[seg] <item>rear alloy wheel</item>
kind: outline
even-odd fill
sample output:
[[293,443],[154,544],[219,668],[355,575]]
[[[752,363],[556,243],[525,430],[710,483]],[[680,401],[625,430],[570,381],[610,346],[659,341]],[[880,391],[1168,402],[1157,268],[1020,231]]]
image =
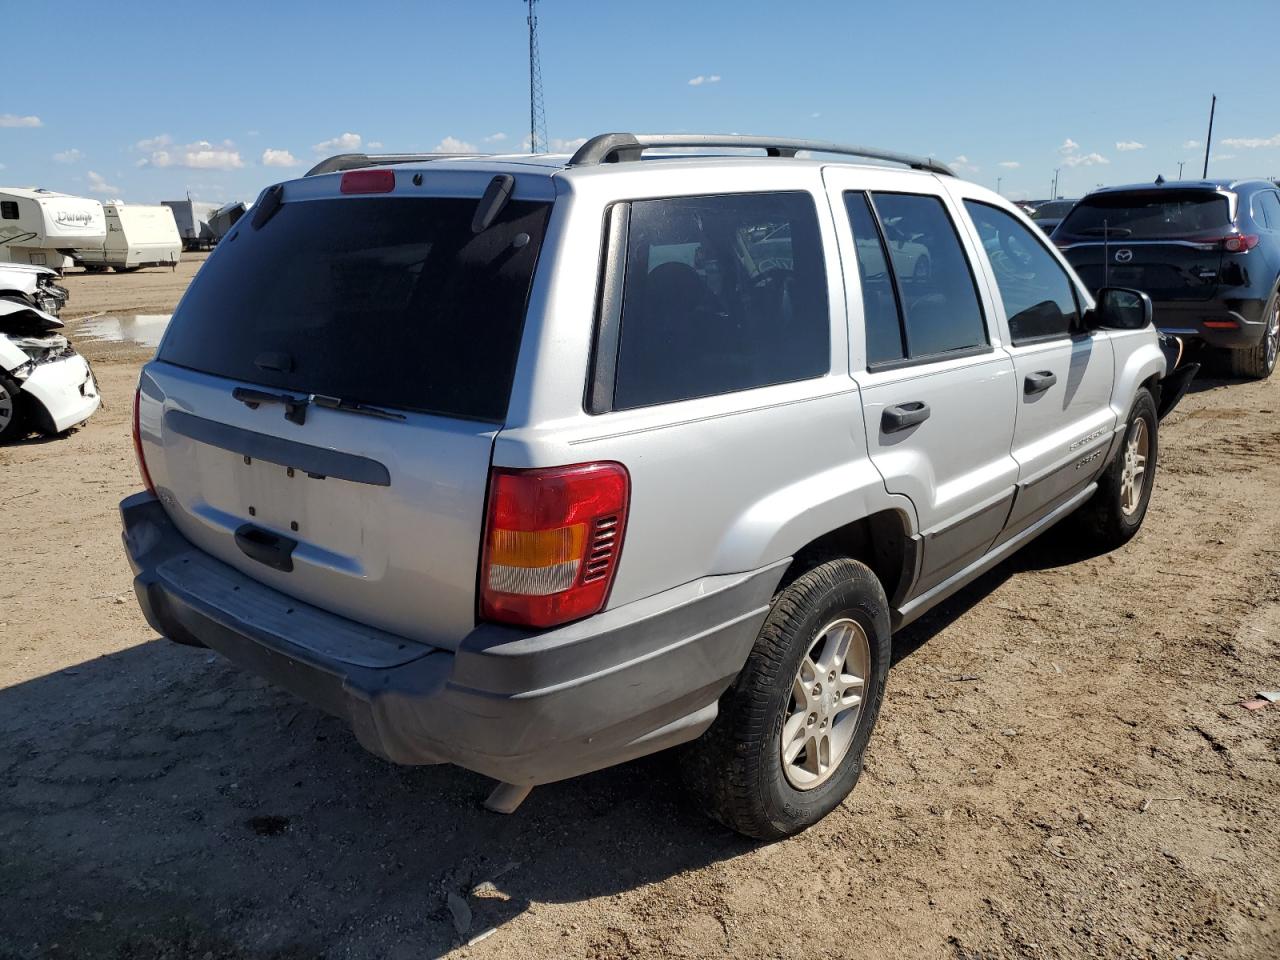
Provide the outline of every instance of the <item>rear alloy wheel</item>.
[[1266,321],[1260,342],[1254,347],[1230,352],[1231,371],[1233,375],[1251,379],[1266,379],[1274,372],[1280,352],[1280,290],[1277,290],[1268,301],[1264,310]]
[[20,387],[13,379],[4,374],[0,374],[0,443],[24,435],[26,431],[24,424],[25,420],[19,397]]
[[840,558],[817,565],[786,587],[776,597],[746,663],[732,687],[721,698],[717,718],[701,738],[684,749],[682,771],[690,791],[709,815],[741,834],[760,839],[778,839],[810,827],[842,802],[860,777],[864,753],[884,695],[891,652],[889,609],[883,588],[871,570],[855,560]]

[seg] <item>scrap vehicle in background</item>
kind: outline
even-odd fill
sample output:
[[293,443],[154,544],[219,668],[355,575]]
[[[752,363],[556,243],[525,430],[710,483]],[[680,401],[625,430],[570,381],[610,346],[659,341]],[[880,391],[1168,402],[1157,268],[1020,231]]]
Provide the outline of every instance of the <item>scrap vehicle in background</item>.
[[1091,290],[1117,284],[1141,289],[1153,299],[1157,325],[1162,332],[1179,336],[1191,346],[1216,350],[1234,375],[1258,379],[1272,375],[1280,352],[1280,189],[1269,180],[1157,181],[1153,183],[1104,188],[1081,199],[1053,234],[1053,239]]
[[246,204],[242,201],[233,201],[220,207],[210,216],[208,221],[215,242],[220,241],[240,219],[246,211]]
[[1073,207],[1077,201],[1073,199],[1057,199],[1038,203],[1030,214],[1031,219],[1047,235],[1051,234],[1061,221]]
[[[60,331],[64,324],[54,314],[67,300],[61,287],[38,286],[34,293],[17,293],[14,284],[23,278],[12,275],[22,268],[0,263],[0,442],[18,439],[34,431],[50,435],[60,433],[89,418],[102,404],[96,382],[87,361],[76,352]],[[42,308],[38,303],[50,306],[52,310]]]
[[43,189],[0,187],[0,261],[45,266],[60,272],[74,265],[75,251],[101,250],[106,236],[106,226],[103,205],[97,200],[69,195]]
[[126,204],[118,201],[103,204],[107,232],[104,244],[100,247],[76,251],[76,262],[91,272],[100,272],[111,268],[118,272],[131,272],[148,266],[174,266],[179,262],[183,246],[171,208],[163,205]]
[[217,203],[187,199],[162,201],[163,205],[172,210],[184,250],[189,251],[211,248],[218,240],[209,221],[222,205]]
[[57,272],[50,268],[25,264],[0,262],[0,299],[35,307],[56,318],[70,296],[67,289],[58,283],[59,277]]

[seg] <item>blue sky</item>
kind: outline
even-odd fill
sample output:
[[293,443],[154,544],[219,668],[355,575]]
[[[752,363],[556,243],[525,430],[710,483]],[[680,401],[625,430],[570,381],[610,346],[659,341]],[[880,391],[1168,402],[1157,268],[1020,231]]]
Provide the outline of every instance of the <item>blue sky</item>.
[[[1211,176],[1280,175],[1280,92],[1274,58],[1260,54],[1275,29],[1275,3],[1241,0],[1223,8],[1188,2],[983,3],[749,2],[540,0],[539,10],[548,133],[562,145],[607,130],[767,133],[861,143],[925,154],[950,162],[963,175],[1017,197],[1046,196],[1055,167],[1060,169],[1060,194],[1074,196],[1097,185],[1176,176],[1182,159],[1188,176],[1200,170],[1210,94],[1219,94]],[[134,0],[105,9],[100,2],[30,0],[4,5],[11,60],[25,67],[0,90],[0,182],[143,202],[191,194],[210,200],[251,199],[264,185],[299,174],[322,156],[352,148],[389,151],[437,149],[519,150],[528,132],[526,25],[520,0],[309,2]]]

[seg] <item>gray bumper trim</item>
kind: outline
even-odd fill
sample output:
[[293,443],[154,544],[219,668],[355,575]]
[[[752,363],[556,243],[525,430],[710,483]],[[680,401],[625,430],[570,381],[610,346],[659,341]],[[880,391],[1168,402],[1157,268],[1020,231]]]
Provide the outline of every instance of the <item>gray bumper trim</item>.
[[557,629],[535,632],[487,624],[476,627],[453,653],[379,631],[301,602],[252,580],[200,551],[181,536],[155,497],[140,493],[121,502],[125,546],[135,573],[135,591],[147,620],[161,634],[181,643],[206,646],[350,723],[365,748],[401,764],[450,762],[510,783],[537,784],[575,776],[696,738],[715,718],[717,701],[745,662],[788,560],[748,573],[709,577]]

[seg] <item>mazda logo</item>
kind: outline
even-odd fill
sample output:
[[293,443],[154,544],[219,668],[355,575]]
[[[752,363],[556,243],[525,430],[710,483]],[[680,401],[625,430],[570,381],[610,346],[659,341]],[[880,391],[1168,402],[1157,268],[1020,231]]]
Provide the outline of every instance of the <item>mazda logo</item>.
[[1116,262],[1123,263],[1127,263],[1131,261],[1133,257],[1132,250],[1126,248],[1117,250],[1114,258]]

